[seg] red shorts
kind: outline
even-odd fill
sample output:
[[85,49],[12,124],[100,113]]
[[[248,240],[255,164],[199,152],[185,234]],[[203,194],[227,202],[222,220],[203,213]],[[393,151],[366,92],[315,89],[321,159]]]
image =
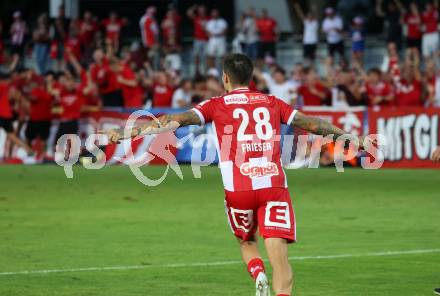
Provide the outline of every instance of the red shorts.
[[260,235],[265,238],[285,238],[289,243],[296,242],[295,217],[289,193],[287,188],[266,188],[250,191],[239,191],[235,192],[225,191],[225,206],[229,224],[235,236],[243,240],[250,240],[256,232],[258,226]]

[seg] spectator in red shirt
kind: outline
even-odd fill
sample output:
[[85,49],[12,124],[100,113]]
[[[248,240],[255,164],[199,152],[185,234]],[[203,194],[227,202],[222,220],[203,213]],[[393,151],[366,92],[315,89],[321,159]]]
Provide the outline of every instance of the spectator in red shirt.
[[108,69],[108,60],[104,53],[105,52],[101,49],[99,48],[94,51],[93,56],[94,64],[93,62],[90,66],[91,78],[98,86],[100,92],[101,94],[104,89],[105,85],[104,86],[106,72]]
[[17,123],[15,131],[17,135],[18,135],[25,124],[29,111],[29,104],[27,99],[30,95],[32,89],[44,83],[44,78],[37,74],[34,69],[21,69],[18,79],[14,83],[14,87],[19,95],[18,99],[14,101],[13,109],[17,117],[18,125]]
[[438,11],[438,3],[437,5],[438,0],[434,0],[434,3],[430,2],[427,2],[425,10],[422,15],[422,20],[425,27],[422,39],[422,53],[425,58],[431,57],[436,54],[439,48],[439,43],[438,22],[439,18]]
[[437,73],[436,64],[435,60],[429,60],[429,61],[425,63],[425,71],[423,77],[423,85],[425,85],[426,95],[425,93],[426,101],[426,106],[437,106],[439,102],[438,101],[438,78]]
[[96,33],[98,29],[96,22],[93,18],[93,14],[89,11],[85,11],[83,17],[83,19],[79,21],[79,38],[82,45],[85,46],[92,43],[94,39]]
[[79,21],[79,32],[78,36],[80,43],[82,51],[86,61],[90,62],[93,50],[94,42],[96,34],[98,31],[98,26],[96,22],[93,18],[93,15],[89,10],[84,13],[83,19]]
[[8,158],[11,156],[10,153],[14,144],[19,146],[25,149],[28,154],[33,153],[32,149],[22,141],[14,133],[12,124],[13,122],[13,117],[11,105],[11,101],[14,100],[19,99],[20,95],[16,88],[12,86],[9,75],[2,75],[0,78],[0,129],[2,129],[6,132],[7,138],[7,145],[10,144],[10,149],[5,149],[6,153],[4,158]]
[[90,66],[91,77],[93,81],[97,84],[102,101],[104,107],[122,107],[124,103],[123,102],[123,96],[120,85],[117,80],[118,62],[115,58],[109,61],[109,60],[105,55],[102,49],[97,49],[94,53],[94,59],[95,63]]
[[109,13],[109,18],[106,19],[102,21],[102,25],[103,25],[105,29],[106,43],[111,45],[115,51],[116,53],[119,49],[119,45],[120,33],[122,29],[122,27],[126,25],[128,21],[124,18],[125,19],[120,19],[115,11]]
[[153,95],[152,96],[153,100],[152,101],[153,107],[171,107],[173,92],[174,94],[174,88],[169,84],[167,75],[163,72],[160,72],[156,74],[155,81],[152,86],[152,91]]
[[412,51],[416,51],[421,52],[422,25],[422,20],[418,8],[417,3],[411,2],[409,8],[409,12],[405,13],[404,21],[407,27],[407,48],[411,49]]
[[108,107],[124,107],[124,101],[123,96],[122,87],[118,80],[119,65],[119,61],[115,58],[111,58],[108,66],[105,71],[104,82],[104,87],[101,94],[103,102],[103,106]]
[[138,80],[135,73],[128,65],[121,62],[118,66],[117,73],[117,82],[120,84],[124,101],[124,108],[141,108],[143,103],[143,88],[139,85]]
[[64,62],[64,45],[66,40],[68,36],[69,28],[69,23],[70,25],[69,19],[65,17],[65,12],[64,5],[60,5],[58,9],[58,16],[54,19],[53,24],[52,30],[53,34],[51,47],[50,54],[51,58],[57,61],[58,70],[63,69],[65,65]]
[[83,104],[83,99],[79,92],[79,89],[73,77],[70,73],[66,72],[59,77],[57,85],[53,79],[49,78],[47,88],[48,92],[54,97],[57,107],[52,110],[59,115],[60,122],[55,139],[55,144],[64,134],[78,134],[79,128],[79,121]]
[[92,75],[90,70],[85,70],[73,54],[68,52],[68,58],[71,65],[77,77],[80,77],[80,84],[78,87],[78,92],[84,105],[83,111],[88,112],[95,112],[100,110],[102,106],[102,102],[99,96],[99,92],[98,88],[96,84],[93,80]]
[[[42,143],[43,151],[45,151],[47,140],[50,133],[50,129],[52,121],[52,108],[53,98],[47,89],[47,82],[44,83],[33,88],[31,92],[29,97],[30,103],[30,108],[29,119],[25,133],[26,139],[29,146],[32,146],[32,142],[36,139],[39,138]],[[47,76],[46,80],[53,80],[53,74],[49,73]]]
[[156,46],[157,46],[158,40],[158,34],[159,32],[157,23],[155,17],[156,12],[156,8],[154,7],[148,7],[145,13],[140,20],[139,24],[140,26],[142,36],[142,41],[145,48],[152,48]]
[[90,71],[84,71],[81,80],[79,87],[79,93],[84,104],[84,111],[93,112],[99,111],[102,106],[102,102],[99,96],[98,88],[91,78]]
[[400,78],[400,76],[399,59],[400,59],[396,44],[392,42],[389,42],[387,47],[388,49],[388,53],[384,58],[381,68],[383,72],[389,74],[393,81],[397,82]]
[[205,28],[209,17],[206,12],[206,6],[202,5],[196,5],[188,9],[187,14],[188,18],[192,19],[193,25],[193,39],[194,37],[193,46],[193,52],[195,59],[196,71],[197,73],[204,72],[205,65],[206,61],[206,48],[208,39],[208,35]]
[[181,44],[180,28],[181,24],[181,17],[175,8],[170,8],[167,13],[161,24],[162,33],[163,39],[163,47],[165,54],[165,66],[166,70],[175,71],[181,71],[181,58],[180,54]]
[[319,79],[317,74],[314,69],[310,68],[306,68],[302,71],[304,71],[305,77],[305,81],[303,85],[298,88],[298,94],[302,97],[302,101],[304,106],[320,106],[325,104],[329,97],[329,91]]
[[276,58],[276,52],[277,30],[277,24],[276,20],[269,16],[267,9],[262,9],[261,15],[257,21],[257,27],[260,37],[260,43],[259,58],[262,59],[268,55],[273,58]]
[[6,133],[8,134],[13,132],[12,123],[13,122],[12,117],[13,117],[12,110],[10,103],[10,93],[11,87],[9,79],[9,77],[0,77],[0,128],[3,128]]
[[76,59],[80,60],[81,58],[81,47],[80,40],[78,36],[79,25],[77,21],[72,20],[70,26],[69,34],[66,39],[64,45],[65,50],[64,55],[64,59],[67,63],[69,59],[68,56],[70,53],[74,55]]
[[382,76],[382,72],[377,68],[373,68],[368,71],[365,86],[366,93],[368,98],[368,105],[371,106],[377,105],[384,106],[389,106],[393,104],[394,99],[394,95],[393,90],[390,84],[385,81]]
[[166,15],[161,24],[162,35],[164,48],[167,51],[171,51],[176,50],[180,48],[180,43],[181,39],[180,33],[181,17],[178,13],[176,9],[172,8],[168,10]]
[[422,90],[421,75],[417,65],[410,64],[406,64],[402,70],[402,77],[396,85],[396,106],[422,106]]
[[146,50],[146,54],[148,58],[152,60],[153,68],[158,69],[160,65],[160,56],[158,50],[159,29],[155,17],[156,11],[156,7],[147,7],[145,14],[141,18],[139,22],[141,33],[142,41],[143,45]]

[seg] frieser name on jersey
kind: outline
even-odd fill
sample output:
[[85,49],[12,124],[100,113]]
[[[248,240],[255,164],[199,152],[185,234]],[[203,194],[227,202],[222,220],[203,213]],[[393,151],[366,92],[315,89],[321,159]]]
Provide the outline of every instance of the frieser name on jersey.
[[241,88],[219,97],[212,98],[196,106],[192,109],[199,117],[202,124],[212,122],[213,129],[216,134],[220,168],[225,189],[229,191],[243,191],[274,187],[283,188],[287,187],[286,177],[281,164],[280,137],[281,124],[291,124],[297,112],[291,106],[274,96],[253,91],[246,88]]
[[259,152],[264,152],[272,150],[272,145],[270,142],[266,142],[264,143],[245,143],[241,144],[242,152],[252,152],[250,151]]
[[278,168],[276,164],[272,162],[268,162],[264,164],[257,164],[255,165],[248,162],[246,162],[240,165],[240,172],[242,175],[249,176],[251,179],[256,178],[267,176],[274,176],[279,175],[279,173]]

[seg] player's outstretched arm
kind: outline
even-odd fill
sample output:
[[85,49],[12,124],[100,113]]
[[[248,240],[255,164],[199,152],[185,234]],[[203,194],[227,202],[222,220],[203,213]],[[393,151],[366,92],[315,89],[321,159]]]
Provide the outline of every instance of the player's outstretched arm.
[[[339,128],[327,121],[316,117],[308,116],[298,111],[291,124],[294,127],[298,127],[304,130],[317,135],[321,135],[325,137],[328,136],[332,136],[333,140],[337,140],[339,136],[346,135],[350,136],[350,134]],[[364,148],[364,137],[358,137],[352,136],[358,138],[359,142],[360,148]]]
[[190,110],[185,112],[176,114],[169,114],[163,115],[157,118],[157,120],[152,120],[142,125],[137,126],[130,130],[126,130],[122,128],[114,129],[106,131],[102,131],[98,132],[108,136],[110,143],[117,143],[121,140],[125,139],[130,138],[152,134],[157,134],[169,131],[172,131],[180,127],[190,125],[201,125],[200,119],[194,111]]

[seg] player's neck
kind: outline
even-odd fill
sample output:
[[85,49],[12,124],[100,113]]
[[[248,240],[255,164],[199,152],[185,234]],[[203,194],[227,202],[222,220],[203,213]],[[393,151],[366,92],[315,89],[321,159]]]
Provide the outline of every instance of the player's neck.
[[231,86],[231,88],[229,92],[231,92],[241,90],[248,90],[249,88],[248,86],[244,85],[233,85],[235,86]]

